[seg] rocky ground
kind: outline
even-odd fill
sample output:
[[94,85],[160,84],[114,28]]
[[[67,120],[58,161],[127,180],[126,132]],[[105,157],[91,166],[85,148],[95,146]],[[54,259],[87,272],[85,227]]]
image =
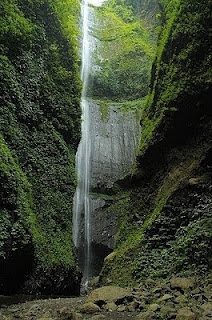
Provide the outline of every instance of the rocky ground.
[[124,289],[119,287],[107,286],[92,290],[87,296],[83,297],[39,300],[10,305],[11,306],[2,305],[0,311],[0,320],[79,320],[83,319],[98,320],[125,320],[129,319],[136,320],[164,320],[168,319],[185,320],[208,320],[212,319],[212,279],[208,279],[202,283],[200,279],[190,278],[174,278],[169,281],[162,283],[149,279],[140,283],[139,287]]

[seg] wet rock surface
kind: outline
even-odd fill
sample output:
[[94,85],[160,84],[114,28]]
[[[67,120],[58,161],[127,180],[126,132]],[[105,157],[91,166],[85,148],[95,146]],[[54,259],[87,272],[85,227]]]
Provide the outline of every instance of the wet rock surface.
[[[136,158],[136,152],[140,139],[141,129],[135,110],[124,112],[119,105],[111,104],[106,104],[100,101],[86,100],[89,108],[87,117],[89,118],[89,160],[89,187],[90,191],[89,196],[89,210],[91,225],[90,223],[91,245],[91,257],[90,262],[91,268],[91,275],[94,276],[100,272],[104,258],[113,250],[115,242],[115,236],[117,229],[119,216],[115,213],[111,214],[109,208],[114,199],[115,192],[114,191],[116,182],[120,179],[124,178],[129,173],[132,168]],[[81,237],[79,243],[82,243],[79,247],[79,261],[83,260],[83,238],[84,231],[83,210],[83,202],[78,207],[81,217],[77,223]],[[83,165],[81,172],[85,166]]]
[[92,242],[96,244],[100,244],[112,249],[114,248],[114,236],[116,232],[117,224],[117,217],[108,212],[106,208],[111,201],[111,198],[102,194],[108,192],[114,185],[115,182],[129,173],[135,161],[136,153],[140,138],[140,127],[135,111],[125,112],[121,111],[120,107],[113,105],[103,106],[107,109],[104,118],[101,112],[101,106],[102,102],[89,101],[91,140],[91,152],[90,167],[91,171],[90,175],[90,179],[91,190],[97,190],[97,193],[93,193],[90,197],[92,222],[91,230],[92,238]]
[[134,164],[136,152],[140,138],[140,126],[135,112],[132,111],[126,112],[121,111],[120,107],[112,104],[104,107],[107,108],[106,114],[103,118],[101,111],[101,102],[97,103],[93,101],[89,102],[91,125],[91,187],[94,188],[96,187],[111,188],[116,181],[127,174]]
[[88,300],[101,306],[102,305],[113,302],[113,303],[117,303],[115,304],[120,305],[122,301],[126,300],[127,301],[132,300],[132,294],[131,290],[122,288],[115,286],[103,286],[105,287],[98,288],[91,292],[88,296]]
[[[138,287],[125,289],[115,286],[109,286],[98,288],[90,292],[88,296],[75,298],[66,298],[42,300],[33,301],[9,306],[1,305],[0,316],[0,320],[72,320],[79,320],[83,319],[98,320],[104,319],[111,320],[124,320],[128,319],[137,320],[175,320],[210,320],[212,317],[212,312],[211,285],[209,280],[202,281],[195,279],[192,286],[186,286],[183,292],[179,290],[179,286],[172,288],[177,279],[174,278],[169,281],[158,282],[150,279],[141,282]],[[189,283],[189,278],[177,278],[178,283]]]

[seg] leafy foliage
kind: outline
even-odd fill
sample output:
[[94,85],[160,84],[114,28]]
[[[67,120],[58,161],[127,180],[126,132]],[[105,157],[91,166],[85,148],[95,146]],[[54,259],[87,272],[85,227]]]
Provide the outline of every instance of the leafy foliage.
[[23,246],[29,244],[30,240],[30,232],[31,222],[35,219],[32,209],[32,195],[30,185],[19,166],[15,161],[2,137],[0,137],[0,149],[1,147],[0,160],[1,192],[0,191],[1,199],[1,230],[0,253],[1,258],[7,258],[10,251],[14,251]]
[[142,116],[143,135],[141,141],[141,153],[144,153],[149,144],[153,143],[159,126],[168,114],[171,118],[176,111],[182,107],[183,101],[192,99],[192,97],[203,93],[211,81],[211,46],[208,29],[209,23],[211,16],[211,2],[204,1],[202,2],[188,0],[183,2],[179,0],[167,1],[164,0],[160,2],[163,9],[164,23],[161,28],[160,37],[155,60],[153,64],[151,86],[149,94],[146,102],[146,106]]
[[[203,274],[209,272],[211,265],[210,251],[211,233],[211,217],[209,213],[211,209],[211,177],[210,173],[211,159],[211,117],[210,105],[211,97],[211,44],[209,38],[208,28],[211,17],[211,2],[190,0],[182,1],[178,0],[168,1],[159,1],[161,11],[159,15],[162,25],[158,28],[159,38],[156,55],[153,65],[149,96],[143,103],[144,107],[141,114],[142,135],[137,169],[133,177],[129,177],[129,188],[126,201],[120,200],[111,207],[111,211],[116,213],[121,219],[117,235],[116,247],[114,257],[106,263],[102,271],[102,283],[107,283],[107,278],[115,284],[134,285],[144,278],[169,277],[173,274],[183,275],[196,273]],[[197,184],[189,185],[189,178],[203,173],[208,177],[208,181],[201,180]]]
[[141,20],[136,14],[133,5],[125,1],[115,1],[111,0],[96,9],[98,29],[94,30],[93,34],[97,39],[97,48],[94,52],[94,63],[98,66],[96,73],[94,69],[91,75],[91,85],[90,94],[98,98],[102,97],[108,99],[121,101],[138,99],[143,97],[147,94],[150,77],[150,72],[155,44],[155,37],[150,28],[145,23],[145,19]]
[[[62,6],[60,1],[5,0],[1,3],[3,23],[0,34],[1,46],[0,65],[1,96],[0,103],[0,130],[3,137],[1,141],[1,155],[5,163],[1,168],[0,188],[3,193],[3,199],[2,215],[4,230],[1,241],[1,265],[18,258],[15,262],[18,266],[21,258],[15,252],[20,252],[24,246],[32,246],[34,253],[32,257],[33,275],[26,285],[26,291],[61,292],[66,290],[78,290],[76,266],[72,247],[71,230],[72,201],[76,184],[75,161],[75,153],[80,137],[80,85],[76,54],[77,22],[79,10],[79,1],[64,1]],[[55,273],[61,272],[56,284],[51,283]],[[2,288],[3,291],[11,288]],[[63,285],[66,280],[68,285]]]

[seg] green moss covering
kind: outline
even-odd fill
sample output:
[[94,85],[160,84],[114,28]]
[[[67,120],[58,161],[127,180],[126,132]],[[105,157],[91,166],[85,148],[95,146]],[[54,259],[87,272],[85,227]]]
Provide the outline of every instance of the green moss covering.
[[[159,31],[160,36],[155,60],[153,64],[150,91],[145,101],[141,116],[142,133],[137,170],[129,180],[129,190],[125,201],[120,200],[111,207],[111,212],[115,212],[120,218],[116,241],[115,254],[113,258],[107,260],[102,271],[101,280],[104,285],[108,281],[117,284],[133,286],[144,278],[169,277],[174,274],[185,275],[198,273],[203,274],[208,272],[211,266],[211,259],[206,253],[210,248],[211,235],[210,199],[211,177],[209,171],[211,160],[211,123],[209,115],[210,88],[211,78],[210,72],[211,50],[208,31],[209,19],[211,15],[211,2],[188,1],[160,1],[161,11],[160,17],[163,23]],[[193,185],[189,178],[197,176],[202,172],[209,177],[207,181]]]
[[[198,149],[195,144],[189,150],[189,156],[186,160],[186,147],[177,155],[178,161],[169,164],[170,169],[167,174],[160,172],[156,177],[160,183],[154,185],[155,190],[153,191],[148,187],[149,195],[142,194],[145,190],[143,186],[134,188],[127,193],[122,194],[120,199],[110,207],[111,213],[116,214],[119,218],[119,225],[116,237],[116,254],[113,259],[106,262],[102,272],[103,283],[107,279],[118,285],[130,286],[134,285],[146,277],[169,277],[173,273],[180,271],[191,273],[191,269],[195,272],[202,272],[209,269],[210,262],[205,254],[210,246],[211,233],[209,229],[212,224],[207,212],[202,220],[196,220],[195,213],[193,219],[184,221],[185,218],[182,213],[176,225],[173,221],[176,217],[175,212],[177,206],[181,205],[181,201],[185,201],[182,194],[181,198],[176,196],[179,189],[185,185],[187,180],[191,175],[197,169],[207,153],[209,146],[207,142]],[[185,227],[176,233],[176,238],[168,236],[164,232],[173,233],[179,228],[178,223],[185,224]],[[178,202],[171,207],[168,219],[166,217],[166,208],[170,208],[170,203],[174,202],[175,196]],[[158,227],[158,221],[165,225],[168,230]],[[195,230],[200,230],[200,225],[204,226],[200,233],[197,235]],[[167,237],[168,245],[163,243],[163,237]],[[145,201],[147,196],[151,198],[151,202]],[[180,164],[178,160],[184,160]],[[190,206],[194,205],[191,200]],[[199,253],[194,255],[194,251]],[[194,207],[193,211],[198,210]],[[184,210],[187,210],[186,205]],[[152,244],[154,240],[154,247]]]
[[0,166],[1,182],[1,238],[0,247],[1,245],[0,254],[1,258],[7,258],[8,254],[12,251],[18,250],[22,246],[27,245],[30,241],[30,230],[32,230],[32,225],[36,223],[36,219],[33,211],[32,192],[30,185],[27,179],[16,160],[12,155],[1,135],[0,137],[0,146],[1,150],[0,155]]
[[101,115],[102,120],[105,121],[107,120],[109,113],[109,104],[103,101],[100,101],[99,104],[99,108]]
[[211,58],[210,54],[211,48],[208,31],[206,31],[209,24],[211,9],[211,4],[206,1],[201,2],[193,1],[162,1],[163,13],[165,21],[160,32],[160,38],[154,63],[152,72],[153,72],[151,87],[149,95],[145,104],[145,109],[142,115],[142,120],[143,134],[141,140],[140,151],[143,155],[149,144],[153,143],[157,129],[167,115],[172,117],[175,112],[182,107],[184,101],[192,98],[192,96],[198,95],[206,89],[211,81]]
[[[0,116],[0,129],[2,137],[0,155],[4,161],[1,167],[1,177],[0,184],[4,194],[4,200],[1,218],[5,229],[1,241],[0,262],[5,271],[2,292],[10,293],[25,288],[27,292],[59,293],[69,294],[79,292],[79,282],[72,244],[72,201],[76,185],[75,160],[75,153],[80,137],[80,91],[81,87],[77,62],[77,25],[79,10],[79,1],[25,1],[5,1],[1,5],[1,17],[4,21],[0,30],[0,79],[1,83]],[[6,270],[6,265],[17,264],[17,272],[14,286],[10,281],[10,275]],[[19,277],[19,267],[23,262],[23,254],[30,268],[24,277]],[[28,251],[22,253],[24,247]]]
[[[94,54],[94,62],[98,67],[97,72],[94,71],[91,75],[91,82],[90,95],[99,98],[106,98],[111,100],[120,101],[139,99],[147,94],[150,77],[151,64],[153,59],[156,40],[155,34],[153,31],[152,24],[148,25],[145,20],[140,18],[138,14],[144,4],[139,4],[139,10],[135,10],[136,4],[130,4],[126,1],[113,1],[111,0],[104,3],[102,6],[95,9],[98,29],[94,29],[93,34],[97,39],[97,48]],[[155,7],[149,9],[152,13],[152,15],[156,15],[157,11]]]

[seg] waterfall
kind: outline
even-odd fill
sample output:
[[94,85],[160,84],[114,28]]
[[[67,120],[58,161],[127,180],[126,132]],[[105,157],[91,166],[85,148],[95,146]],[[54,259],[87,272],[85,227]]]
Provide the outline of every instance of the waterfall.
[[[76,157],[76,165],[77,169],[78,183],[74,199],[74,205],[73,228],[73,238],[75,246],[79,249],[82,240],[85,243],[82,245],[83,251],[83,256],[81,260],[81,266],[83,273],[83,281],[82,285],[87,286],[88,281],[90,274],[90,213],[89,193],[90,165],[90,147],[89,124],[90,124],[89,117],[89,105],[87,101],[82,96],[81,104],[83,117],[82,126],[82,136],[81,141],[79,145]],[[84,230],[82,230],[82,221],[83,223]]]
[[82,270],[83,275],[81,288],[82,292],[86,291],[89,279],[98,274],[103,263],[104,257],[110,253],[114,244],[114,237],[118,218],[110,216],[108,212],[103,207],[109,200],[102,198],[101,194],[91,194],[90,190],[104,190],[103,188],[112,188],[114,182],[123,177],[130,169],[135,161],[136,149],[139,143],[140,131],[140,126],[135,113],[132,112],[124,113],[116,106],[112,104],[108,108],[108,115],[107,120],[103,120],[101,113],[99,101],[90,98],[90,75],[94,76],[100,70],[97,57],[103,59],[99,50],[102,45],[94,35],[94,31],[101,27],[93,6],[100,6],[104,0],[83,0],[81,5],[82,25],[81,29],[82,31],[81,54],[82,58],[81,75],[81,79],[83,84],[81,101],[82,115],[82,137],[78,149],[76,157],[76,167],[78,179],[78,183],[74,198],[73,217],[73,240],[78,252],[79,265]]
[[91,57],[89,38],[89,0],[84,0],[81,5],[82,25],[82,55],[81,78],[83,84],[81,101],[82,117],[82,128],[81,126],[82,136],[81,141],[79,145],[76,157],[76,164],[78,180],[78,183],[74,199],[73,222],[73,241],[78,251],[81,246],[82,253],[80,264],[83,274],[82,286],[86,289],[90,275],[91,245],[90,228],[90,203],[89,197],[90,175],[90,155],[91,149],[90,130],[89,107],[89,103],[87,99],[87,91]]

